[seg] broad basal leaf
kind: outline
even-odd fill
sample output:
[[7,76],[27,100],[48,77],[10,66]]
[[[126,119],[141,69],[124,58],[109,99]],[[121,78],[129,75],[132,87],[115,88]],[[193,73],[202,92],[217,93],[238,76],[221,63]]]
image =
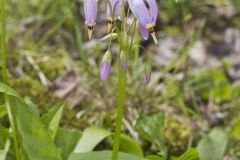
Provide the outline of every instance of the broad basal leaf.
[[4,92],[8,96],[10,111],[12,120],[15,127],[16,135],[18,141],[19,147],[21,150],[24,156],[24,160],[61,160],[61,158],[50,136],[44,126],[35,114],[31,111],[30,107],[26,105],[24,101],[15,90],[8,86],[2,83],[0,83],[0,92]]
[[15,97],[17,97],[21,99],[21,96],[12,88],[5,84],[0,82],[0,92],[3,93],[8,94],[6,95],[11,95]]
[[9,149],[11,144],[10,139],[8,139],[5,144],[4,149],[0,150],[0,160],[5,160],[7,156],[8,152]]
[[119,147],[120,151],[121,151],[132,154],[142,157],[143,157],[143,152],[141,147],[135,140],[124,134],[121,134],[120,139],[120,149]]
[[9,96],[10,102],[11,112],[16,130],[17,138],[19,142],[20,147],[22,150],[27,160],[61,160],[61,158],[50,136],[44,126],[41,122],[25,103],[23,101],[16,97]]
[[7,110],[5,105],[0,105],[0,118],[4,117],[7,113]]
[[[96,146],[101,142],[108,137],[114,138],[114,133],[112,133],[105,129],[101,128],[93,127],[89,127],[91,128],[87,128],[83,133],[83,135],[79,141],[74,151],[76,153],[80,153],[89,152],[93,151]],[[143,157],[143,152],[139,144],[133,139],[126,135],[122,134],[121,135],[120,137],[121,141],[119,150],[124,152],[133,154],[139,156]]]
[[63,103],[59,103],[57,104],[53,107],[51,109],[48,113],[41,118],[41,119],[43,123],[46,127],[48,129],[49,133],[53,140],[54,140],[57,130],[58,129],[60,120],[62,116],[64,105]]
[[159,145],[159,146],[163,146],[164,144],[164,122],[165,124],[164,115],[162,114],[155,114],[157,115],[147,116],[140,116],[136,123],[135,127],[139,134],[145,139],[151,142],[153,142]]
[[89,127],[91,128],[87,128],[83,133],[82,137],[79,141],[74,151],[76,153],[80,153],[89,152],[93,150],[100,142],[110,135],[112,133],[104,129],[95,127]]
[[82,135],[80,132],[74,131],[69,130],[61,128],[58,128],[58,130],[55,139],[55,145],[56,145],[58,150],[60,153],[63,160],[66,160],[68,157],[73,151]]
[[199,160],[199,157],[198,150],[193,148],[189,148],[183,155],[176,159],[177,160]]
[[163,160],[165,159],[159,156],[154,155],[150,155],[146,157],[148,160]]
[[0,125],[0,150],[3,149],[4,149],[4,147],[8,138],[9,138],[10,134],[9,133],[9,129],[5,128]]
[[[112,155],[112,151],[101,151],[97,152],[81,153],[75,153],[71,154],[68,160],[111,160]],[[129,154],[121,152],[119,152],[118,160],[147,160],[147,159],[140,157],[139,157]]]
[[224,130],[220,128],[216,128],[212,130],[209,135],[207,135],[199,142],[198,147],[199,155],[201,160],[222,160],[227,147],[228,137]]

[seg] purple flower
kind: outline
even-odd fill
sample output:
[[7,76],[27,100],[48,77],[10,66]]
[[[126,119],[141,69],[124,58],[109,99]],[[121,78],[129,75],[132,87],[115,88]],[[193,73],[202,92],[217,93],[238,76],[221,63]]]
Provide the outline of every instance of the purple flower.
[[108,78],[110,71],[111,65],[111,61],[112,57],[111,56],[111,52],[108,50],[103,57],[101,65],[101,79],[102,81],[106,81]]
[[[119,18],[120,14],[121,7],[122,1],[123,0],[109,0],[110,6],[108,3],[107,8],[107,12],[108,28],[108,32],[110,32],[111,31],[114,19],[115,19]],[[111,5],[111,9],[110,7]],[[113,16],[112,14],[113,12]]]
[[107,19],[112,21],[113,20],[112,17],[114,17],[116,20],[120,15],[120,8],[122,3],[121,0],[109,0],[113,14],[114,15],[112,16],[109,4],[107,6]]
[[84,0],[84,6],[85,20],[85,24],[86,24],[88,29],[88,33],[89,39],[91,39],[93,31],[93,29],[96,23],[97,11],[97,0]]
[[138,19],[139,23],[139,27],[141,34],[142,35],[144,39],[148,39],[149,35],[146,32],[148,31],[153,37],[155,42],[158,42],[154,33],[154,27],[156,26],[156,22],[158,14],[158,8],[155,0],[128,0],[129,6],[134,16]]

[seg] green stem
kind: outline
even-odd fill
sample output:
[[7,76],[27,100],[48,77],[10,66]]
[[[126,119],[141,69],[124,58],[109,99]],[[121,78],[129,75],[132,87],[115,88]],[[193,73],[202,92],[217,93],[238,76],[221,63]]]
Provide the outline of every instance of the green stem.
[[[3,83],[7,84],[8,83],[7,68],[6,50],[6,14],[5,7],[6,3],[5,0],[1,0],[0,7],[1,5],[1,16],[2,32],[1,49],[1,53],[2,71],[2,77]],[[18,143],[16,135],[15,128],[13,121],[13,118],[11,113],[11,109],[9,101],[9,96],[5,95],[6,106],[10,123],[11,125],[13,136],[15,152],[16,152],[16,158],[17,160],[21,160],[20,152],[18,147]]]
[[4,83],[8,82],[7,81],[7,74],[6,59],[6,21],[5,6],[5,0],[1,0],[1,16],[2,14],[1,18],[2,17],[1,21],[2,25],[2,42],[1,40],[2,44],[1,42],[2,46],[2,52],[1,56],[2,64],[2,78]]
[[126,93],[125,94],[126,84],[126,76],[124,71],[123,70],[122,63],[120,59],[119,61],[119,73],[118,95],[118,101],[117,114],[116,125],[115,132],[114,136],[115,136],[113,149],[112,156],[112,160],[117,160],[118,156],[118,154],[120,143],[120,138],[122,122],[123,116],[124,104]]

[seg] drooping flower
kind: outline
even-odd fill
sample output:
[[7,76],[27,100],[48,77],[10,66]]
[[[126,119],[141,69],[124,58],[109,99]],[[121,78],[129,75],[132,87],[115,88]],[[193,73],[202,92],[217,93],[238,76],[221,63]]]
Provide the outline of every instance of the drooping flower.
[[[151,34],[156,44],[157,42],[157,40],[155,35],[154,28],[156,26],[156,22],[158,14],[158,8],[156,2],[156,0],[128,0],[129,6],[134,16],[138,19],[139,23],[139,27],[141,34],[142,35],[144,39],[148,39],[149,35],[149,33]],[[148,35],[147,33],[148,30]]]
[[90,40],[92,37],[93,30],[96,23],[97,11],[97,0],[84,0],[84,5],[85,21],[85,25],[86,23],[88,30],[88,34]]
[[149,61],[146,61],[145,64],[145,79],[147,84],[149,84],[151,80],[151,66]]
[[111,60],[112,58],[110,50],[108,50],[104,55],[102,60],[101,67],[101,79],[102,81],[106,81],[108,79],[110,71],[111,65]]
[[122,0],[109,0],[109,4],[107,4],[107,12],[108,28],[108,34],[111,31],[114,20],[116,20],[118,17],[119,19],[120,13],[121,8]]

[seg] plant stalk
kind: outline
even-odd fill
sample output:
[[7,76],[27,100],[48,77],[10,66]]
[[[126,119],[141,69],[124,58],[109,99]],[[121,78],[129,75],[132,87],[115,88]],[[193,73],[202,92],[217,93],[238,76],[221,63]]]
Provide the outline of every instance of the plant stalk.
[[119,62],[119,69],[118,86],[118,101],[117,114],[116,125],[114,137],[114,142],[112,156],[112,160],[117,160],[118,158],[118,154],[120,143],[120,137],[122,125],[123,113],[124,109],[124,105],[126,93],[126,75],[124,71],[123,70],[122,63],[120,59]]
[[[8,83],[7,68],[6,48],[6,10],[5,8],[6,4],[5,0],[1,0],[0,2],[1,10],[1,16],[2,32],[1,47],[1,51],[2,75],[2,79],[3,83],[7,84]],[[8,116],[12,130],[13,135],[14,147],[16,154],[16,158],[17,160],[21,160],[21,158],[20,151],[18,147],[18,143],[16,135],[15,128],[12,115],[11,112],[10,102],[9,97],[8,95],[5,95],[6,107],[7,108]]]

